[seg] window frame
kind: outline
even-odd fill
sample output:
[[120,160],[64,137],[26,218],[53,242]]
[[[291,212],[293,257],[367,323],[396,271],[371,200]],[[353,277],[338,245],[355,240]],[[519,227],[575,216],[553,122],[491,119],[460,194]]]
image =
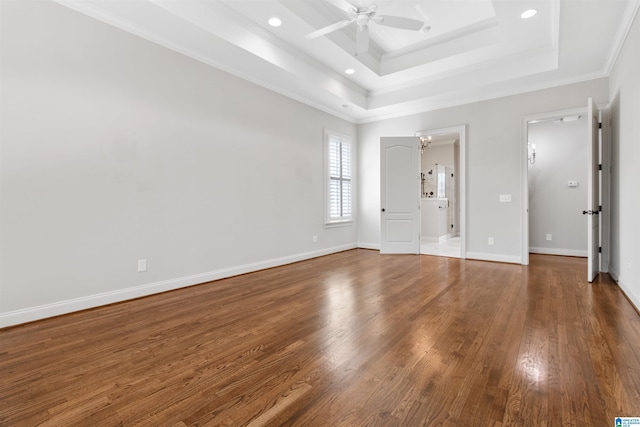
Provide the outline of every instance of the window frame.
[[[324,134],[324,209],[324,221],[325,227],[347,226],[353,224],[355,219],[354,210],[354,191],[355,187],[354,182],[354,144],[351,137],[331,130],[325,129]],[[339,140],[341,144],[349,144],[350,150],[350,174],[348,178],[344,177],[341,170],[340,178],[341,182],[347,181],[350,182],[350,204],[351,210],[350,215],[343,215],[339,217],[331,217],[331,181],[336,178],[331,176],[330,167],[330,154],[331,140]]]

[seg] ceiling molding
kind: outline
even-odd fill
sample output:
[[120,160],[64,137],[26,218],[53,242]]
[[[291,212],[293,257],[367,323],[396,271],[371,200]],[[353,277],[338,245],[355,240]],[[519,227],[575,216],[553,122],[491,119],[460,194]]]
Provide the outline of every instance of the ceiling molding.
[[624,22],[621,22],[615,37],[613,41],[609,56],[608,57],[605,64],[604,71],[607,76],[611,74],[614,65],[620,53],[633,24],[636,19],[638,19],[640,7],[640,0],[630,0],[625,11],[622,18]]
[[418,114],[450,108],[506,97],[519,95],[536,91],[550,89],[567,85],[581,83],[601,78],[605,78],[609,76],[602,72],[562,79],[554,80],[556,81],[534,84],[519,84],[514,88],[507,88],[499,90],[494,90],[491,88],[487,88],[481,93],[464,97],[454,96],[437,100],[429,104],[421,105],[417,102],[398,112],[387,113],[383,113],[355,121],[358,124],[364,124],[398,118],[407,117]]
[[[377,37],[387,34],[391,39],[378,44],[372,39],[370,51],[358,56],[353,55],[355,27],[351,25],[321,38],[307,41],[303,35],[346,17],[327,0],[264,0],[249,3],[232,0],[207,1],[139,0],[53,0],[58,3],[277,93],[353,123],[367,123],[570,84],[609,76],[640,7],[640,0],[611,3],[607,0],[593,0],[586,6],[554,0],[533,0],[540,12],[530,20],[521,20],[519,16],[523,3],[506,0],[492,0],[482,16],[449,17],[450,28],[438,28],[430,37],[394,30],[377,33]],[[406,0],[387,4],[391,14],[411,16],[414,3],[422,3],[426,11],[427,0]],[[265,23],[271,13],[281,14],[283,25],[276,30]],[[437,26],[440,21],[429,12],[429,25]],[[357,71],[348,77],[344,73],[347,67]],[[591,29],[602,23],[596,36]],[[387,53],[379,46],[390,48]]]

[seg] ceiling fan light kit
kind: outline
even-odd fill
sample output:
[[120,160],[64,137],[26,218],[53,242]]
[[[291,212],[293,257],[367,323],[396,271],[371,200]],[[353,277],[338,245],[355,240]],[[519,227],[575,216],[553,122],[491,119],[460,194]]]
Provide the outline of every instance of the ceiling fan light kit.
[[355,23],[357,27],[356,34],[356,55],[364,53],[368,51],[370,38],[369,33],[369,23],[372,22],[376,24],[394,28],[412,31],[420,31],[424,33],[428,32],[431,27],[426,27],[423,21],[405,17],[385,15],[376,16],[378,9],[376,5],[372,5],[368,8],[364,9],[359,9],[350,4],[345,2],[344,7],[340,7],[332,2],[335,5],[348,13],[349,18],[322,28],[306,35],[306,39],[312,39],[323,36],[346,27],[351,24]]

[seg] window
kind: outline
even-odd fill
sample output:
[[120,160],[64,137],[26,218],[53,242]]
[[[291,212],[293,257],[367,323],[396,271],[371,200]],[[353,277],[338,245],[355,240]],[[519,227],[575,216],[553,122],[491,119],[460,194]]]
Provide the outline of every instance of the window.
[[327,162],[326,175],[326,198],[327,202],[326,213],[326,224],[352,221],[352,195],[353,191],[352,176],[352,144],[350,139],[330,132],[325,132],[325,149]]

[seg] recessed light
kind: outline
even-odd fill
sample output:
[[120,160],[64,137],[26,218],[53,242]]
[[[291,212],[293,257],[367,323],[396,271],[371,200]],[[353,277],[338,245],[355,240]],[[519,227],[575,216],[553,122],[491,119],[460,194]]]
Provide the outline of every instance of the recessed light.
[[522,13],[521,16],[522,19],[527,19],[532,17],[536,15],[537,14],[537,10],[535,9],[529,9]]
[[273,17],[268,20],[269,25],[270,25],[273,27],[277,27],[281,26],[282,22],[278,17]]
[[355,73],[355,70],[351,68],[349,68],[345,70],[345,73],[349,75],[351,75]]

